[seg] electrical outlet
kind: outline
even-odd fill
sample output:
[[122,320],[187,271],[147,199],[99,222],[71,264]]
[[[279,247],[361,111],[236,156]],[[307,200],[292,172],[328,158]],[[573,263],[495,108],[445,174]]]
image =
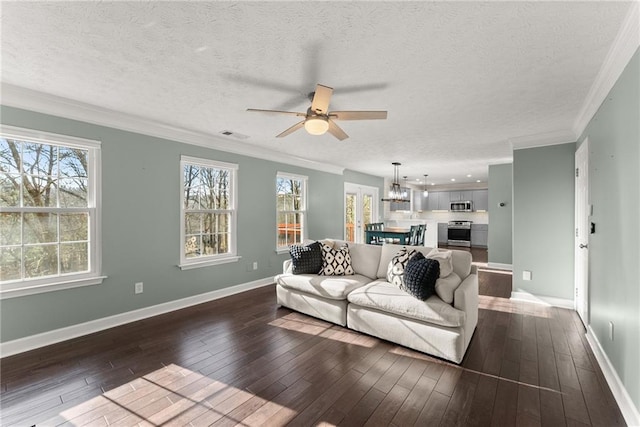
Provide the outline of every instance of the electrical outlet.
[[522,275],[523,280],[528,281],[532,280],[532,272],[530,271],[525,270],[524,272],[523,270],[523,277]]
[[254,269],[252,270],[257,270],[258,268],[258,262],[253,262],[252,268]]
[[135,288],[135,294],[139,294],[143,293],[143,282],[136,282],[135,285],[134,290]]

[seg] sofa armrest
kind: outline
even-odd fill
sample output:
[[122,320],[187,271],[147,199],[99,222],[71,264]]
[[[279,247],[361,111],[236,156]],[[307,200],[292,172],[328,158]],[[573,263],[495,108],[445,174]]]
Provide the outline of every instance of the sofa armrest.
[[468,344],[478,322],[479,291],[478,282],[478,278],[477,274],[471,274],[466,277],[454,293],[454,307],[467,313],[464,327],[465,331],[465,349]]
[[283,274],[292,273],[292,266],[293,268],[292,260],[290,259],[288,259],[283,262]]

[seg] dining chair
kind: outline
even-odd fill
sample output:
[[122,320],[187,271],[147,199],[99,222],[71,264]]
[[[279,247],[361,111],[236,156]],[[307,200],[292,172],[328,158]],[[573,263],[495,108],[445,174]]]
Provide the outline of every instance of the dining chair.
[[424,241],[425,227],[424,223],[419,225],[414,225],[410,227],[409,245],[414,246],[420,246],[424,245]]
[[[384,223],[368,223],[370,224],[365,224],[365,231],[382,231],[384,228]],[[372,236],[370,244],[382,244],[382,243],[384,239],[381,237],[376,236]]]

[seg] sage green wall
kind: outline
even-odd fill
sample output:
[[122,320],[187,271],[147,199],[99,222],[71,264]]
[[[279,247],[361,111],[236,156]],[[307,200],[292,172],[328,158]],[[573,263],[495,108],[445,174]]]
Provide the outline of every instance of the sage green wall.
[[[580,144],[587,138],[589,142],[589,176],[590,198],[594,210],[591,219],[596,225],[596,232],[589,237],[589,286],[590,326],[614,367],[636,407],[640,411],[640,171],[640,53],[637,51],[580,138]],[[609,321],[615,324],[614,341],[609,338]]]
[[[574,184],[575,143],[514,150],[513,175],[513,291],[523,291],[536,295],[573,300],[574,280]],[[532,281],[521,280],[524,269],[532,272]]]
[[[4,342],[80,323],[269,277],[281,271],[282,261],[288,256],[275,253],[276,235],[275,177],[278,170],[309,176],[308,233],[310,238],[342,237],[344,176],[239,155],[8,107],[2,107],[0,111],[3,124],[98,140],[102,141],[102,230],[103,272],[108,278],[100,285],[0,300],[0,340]],[[181,154],[238,164],[238,253],[242,258],[240,262],[182,271],[176,266],[179,262],[179,163]],[[350,181],[362,179],[366,185],[383,186],[383,179],[359,174],[348,174]],[[133,295],[134,282],[144,281],[144,294]],[[254,271],[249,268],[254,261],[258,262],[259,269]]]
[[[512,206],[513,183],[512,164],[508,164],[494,165],[489,165],[489,176],[488,180],[489,196],[489,219],[490,221],[488,233],[488,263],[512,265]],[[500,203],[505,203],[504,207],[499,206]]]

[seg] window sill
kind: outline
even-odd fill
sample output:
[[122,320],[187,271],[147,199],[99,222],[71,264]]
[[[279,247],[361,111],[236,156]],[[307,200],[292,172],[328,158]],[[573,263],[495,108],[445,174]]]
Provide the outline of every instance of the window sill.
[[189,263],[181,264],[177,266],[182,270],[188,270],[206,267],[218,265],[240,261],[241,257],[239,256],[228,256],[230,257],[219,258],[201,261]]
[[290,247],[285,247],[287,248],[276,248],[275,252],[278,254],[289,254],[290,249],[288,248]]
[[61,280],[56,282],[35,284],[32,285],[24,284],[20,287],[13,289],[2,289],[0,292],[0,300],[25,296],[74,288],[101,284],[107,276],[93,276],[95,277],[67,280]]

